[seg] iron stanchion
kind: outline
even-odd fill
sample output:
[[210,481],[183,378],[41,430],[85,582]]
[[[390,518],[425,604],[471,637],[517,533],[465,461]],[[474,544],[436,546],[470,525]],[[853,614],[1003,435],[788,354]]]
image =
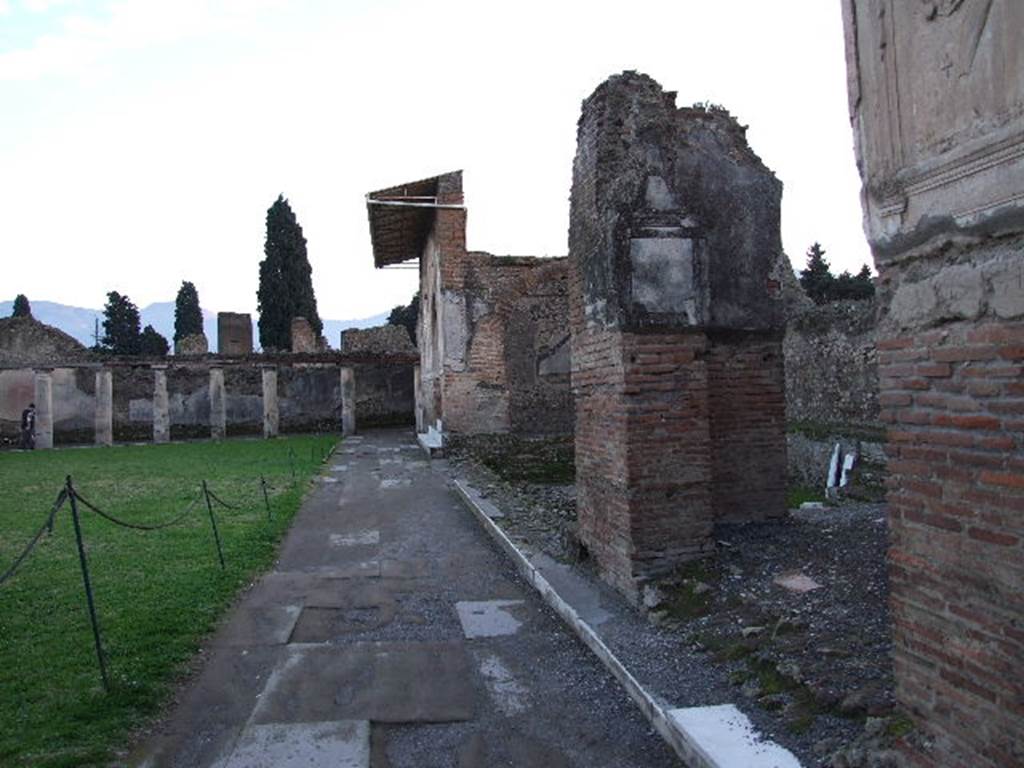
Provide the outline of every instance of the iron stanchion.
[[271,519],[271,508],[269,502],[265,477],[261,474],[260,478],[261,482],[261,487],[266,508],[268,523]]
[[67,497],[70,503],[83,579],[98,661],[100,669],[104,690],[109,692],[110,688],[96,613],[82,534],[75,495],[70,474],[66,478]]
[[206,481],[202,480],[202,486],[203,492],[206,503],[213,532],[219,559],[222,570],[226,570],[219,533],[208,490]]

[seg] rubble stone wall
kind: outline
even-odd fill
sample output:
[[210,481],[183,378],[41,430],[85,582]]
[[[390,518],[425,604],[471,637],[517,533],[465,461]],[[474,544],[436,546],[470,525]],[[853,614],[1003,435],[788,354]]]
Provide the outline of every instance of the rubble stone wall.
[[40,322],[31,317],[0,318],[0,366],[11,367],[51,366],[61,362],[82,361],[89,360],[92,356],[90,352],[74,338],[58,329]]
[[832,302],[805,310],[790,320],[787,326],[784,343],[786,367],[786,416],[789,421],[821,425],[879,425],[877,354],[875,343],[875,322],[876,308],[874,300]]
[[788,322],[784,341],[788,474],[791,480],[800,484],[821,489],[825,487],[832,450],[838,442],[844,453],[855,452],[859,455],[861,488],[856,491],[872,498],[879,497],[885,480],[884,459],[879,459],[880,445],[884,440],[884,426],[879,418],[878,352],[876,346],[876,301],[841,301],[801,309]]

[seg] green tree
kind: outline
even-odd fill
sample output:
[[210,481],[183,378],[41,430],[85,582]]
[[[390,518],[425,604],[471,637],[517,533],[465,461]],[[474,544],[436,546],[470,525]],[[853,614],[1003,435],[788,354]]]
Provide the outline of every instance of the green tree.
[[259,266],[258,306],[260,343],[265,348],[289,349],[291,345],[290,327],[293,317],[303,317],[308,320],[317,335],[321,335],[323,325],[318,313],[311,277],[311,268],[307,255],[305,238],[288,201],[280,195],[267,212],[266,223],[265,257]]
[[203,333],[203,320],[197,292],[193,282],[183,281],[175,300],[174,342],[188,336]]
[[155,330],[152,325],[147,324],[141,333],[139,347],[141,355],[162,357],[167,355],[169,348],[169,344],[165,337]]
[[844,271],[835,279],[829,300],[859,300],[873,298],[875,291],[869,267],[865,264],[856,276],[852,275],[848,271]]
[[419,293],[417,292],[412,298],[409,304],[404,306],[400,305],[393,308],[390,313],[388,319],[388,324],[400,325],[404,326],[408,332],[413,344],[417,343],[416,335],[419,312]]
[[817,241],[807,250],[807,267],[801,271],[799,281],[807,295],[817,304],[821,304],[830,300],[835,280],[830,270],[830,266],[825,258],[825,252]]
[[139,355],[141,340],[139,311],[128,297],[113,291],[107,294],[107,302],[104,309],[104,319],[103,324],[104,334],[101,342],[104,350],[120,355]]
[[15,299],[13,305],[12,317],[32,317],[31,310],[29,301],[24,294],[18,294]]

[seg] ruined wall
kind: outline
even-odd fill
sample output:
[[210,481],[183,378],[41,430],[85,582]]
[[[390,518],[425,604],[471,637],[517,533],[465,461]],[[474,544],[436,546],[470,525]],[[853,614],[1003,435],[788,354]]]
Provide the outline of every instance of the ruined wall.
[[870,498],[880,498],[884,490],[884,426],[879,418],[878,352],[876,346],[876,301],[872,300],[833,302],[800,310],[788,321],[784,343],[785,363],[788,473],[791,481],[820,489],[826,485],[829,464],[834,446],[839,443],[844,453],[856,452],[858,456],[858,487],[852,492]]
[[339,351],[348,354],[369,354],[373,355],[392,354],[416,354],[416,348],[405,326],[389,324],[365,329],[348,329],[341,332],[339,347]]
[[570,386],[571,354],[571,337],[568,327],[568,265],[566,259],[554,259],[531,268],[501,300],[497,311],[504,319],[504,349],[510,412],[510,432],[526,436],[553,435],[571,435],[573,431],[574,411]]
[[239,356],[251,354],[253,350],[253,330],[251,316],[247,313],[219,312],[217,316],[218,348],[218,354],[229,356]]
[[895,4],[876,0],[844,1],[851,116],[864,188],[865,223],[879,275],[879,363],[881,419],[889,425],[891,601],[897,698],[918,726],[904,746],[914,766],[989,768],[1024,764],[1024,681],[1022,677],[1024,596],[1024,292],[1024,122],[1024,3],[1000,2]]
[[833,302],[811,308],[794,317],[787,325],[784,343],[786,362],[786,413],[788,421],[824,425],[877,425],[879,421],[877,355],[875,343],[875,325],[876,305],[874,300]]
[[[511,432],[524,435],[565,434],[573,429],[568,373],[566,269],[564,260],[496,256],[480,252],[467,252],[465,242],[466,210],[439,208],[420,256],[420,310],[418,332],[423,423],[431,426],[441,418],[446,432],[469,434]],[[462,203],[460,174],[449,174],[440,178],[439,203]]]
[[[581,538],[596,558],[606,579],[632,597],[644,580],[711,551],[713,519],[756,519],[784,513],[785,456],[782,336],[785,314],[781,281],[774,276],[782,255],[778,221],[781,185],[747,146],[743,128],[721,110],[676,109],[673,97],[647,76],[628,72],[605,81],[584,103],[574,164],[570,225],[570,323],[572,330],[572,384],[576,405],[576,466]],[[738,492],[712,502],[715,490],[731,491],[730,482],[750,488],[734,471],[737,462],[745,462],[746,475],[765,481],[756,504]]]
[[[280,422],[281,432],[337,431],[340,417],[340,380],[338,363],[308,363],[277,366]],[[345,362],[354,368],[356,384],[356,421],[360,427],[413,423],[413,399],[412,362]],[[59,444],[92,443],[94,431],[96,366],[55,368],[52,375],[55,442]],[[114,439],[120,441],[149,441],[152,437],[154,374],[148,363],[112,365]],[[168,405],[172,440],[210,436],[209,368],[207,364],[175,365],[172,361],[167,368]],[[229,435],[261,435],[263,419],[262,382],[259,359],[251,362],[224,366],[227,430]],[[0,370],[0,436],[15,440],[21,412],[34,393],[34,372],[29,369]]]
[[30,317],[0,318],[0,366],[11,367],[51,366],[58,363],[89,360],[92,356],[86,348],[71,336],[56,328],[40,322]]

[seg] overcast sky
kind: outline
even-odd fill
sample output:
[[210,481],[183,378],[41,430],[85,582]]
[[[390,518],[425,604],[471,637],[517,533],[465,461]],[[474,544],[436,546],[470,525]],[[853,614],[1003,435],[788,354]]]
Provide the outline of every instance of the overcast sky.
[[183,278],[195,282],[204,308],[254,312],[267,209],[280,192],[289,199],[305,231],[321,317],[362,318],[407,301],[416,288],[415,271],[373,270],[364,199],[366,191],[464,168],[470,248],[501,254],[564,255],[567,250],[568,199],[579,105],[606,76],[629,68],[648,73],[686,104],[705,100],[725,105],[748,129],[749,144],[784,183],[782,234],[785,249],[799,270],[810,242],[820,240],[835,268],[855,271],[870,258],[863,234],[847,106],[840,9],[835,0],[737,0],[448,2],[252,0],[90,2],[73,0],[0,0],[0,246],[4,300],[17,294],[83,306],[102,306],[107,290],[125,292],[139,305],[172,300]]

